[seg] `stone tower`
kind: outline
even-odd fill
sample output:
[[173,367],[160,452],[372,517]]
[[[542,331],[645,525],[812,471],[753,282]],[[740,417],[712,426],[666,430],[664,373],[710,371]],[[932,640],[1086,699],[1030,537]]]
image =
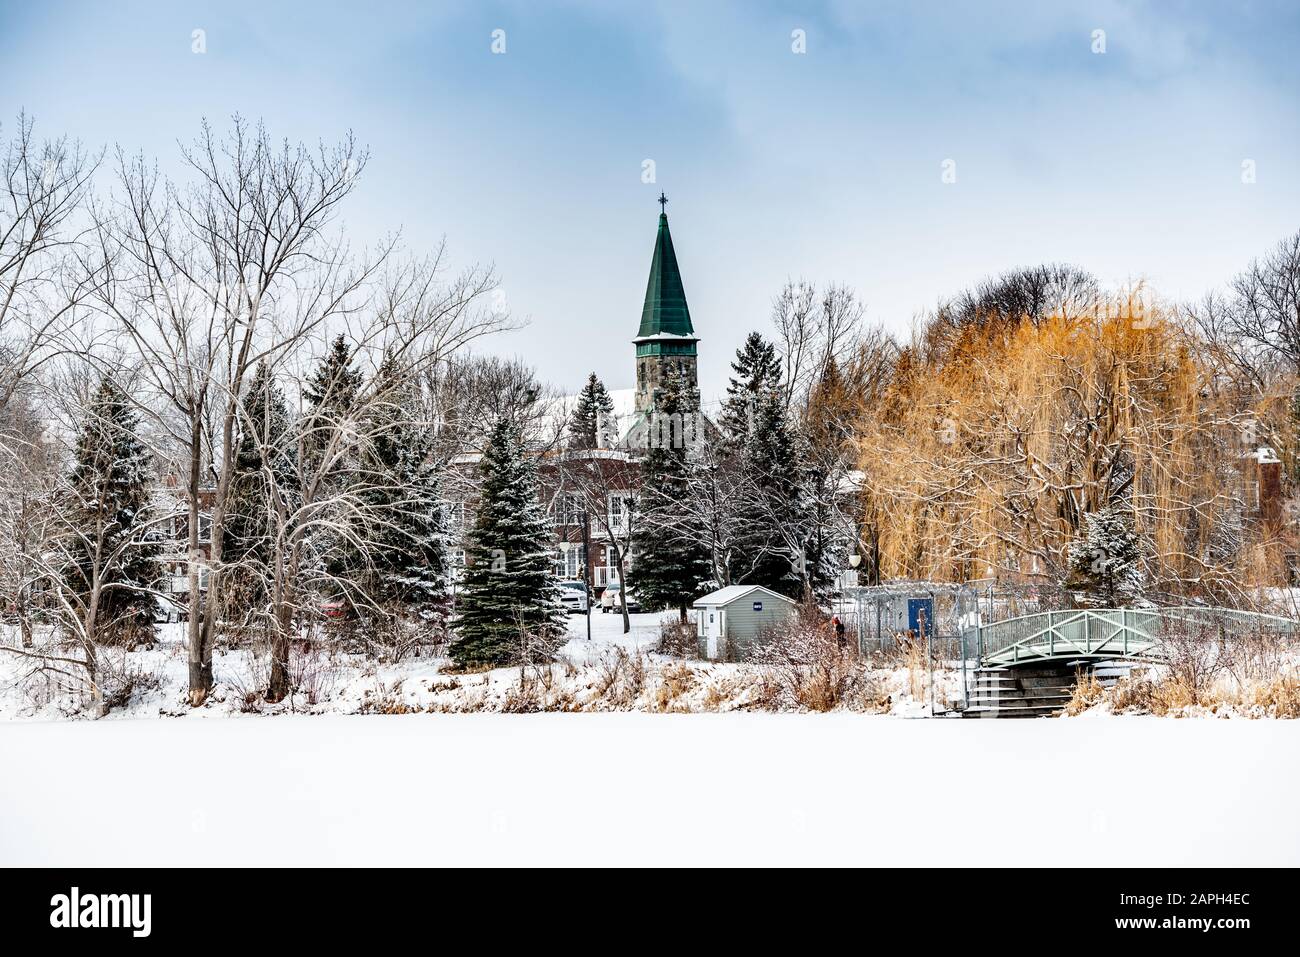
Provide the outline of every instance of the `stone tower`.
[[[637,375],[635,411],[642,415],[654,412],[658,395],[670,369],[678,369],[694,387],[697,383],[697,345],[665,211],[661,211],[652,263],[638,334],[635,340]],[[661,192],[660,207],[666,206],[666,198]]]

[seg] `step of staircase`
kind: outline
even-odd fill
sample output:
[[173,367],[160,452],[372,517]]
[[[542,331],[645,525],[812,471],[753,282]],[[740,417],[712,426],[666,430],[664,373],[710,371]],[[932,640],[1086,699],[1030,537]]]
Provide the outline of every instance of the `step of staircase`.
[[967,705],[962,714],[969,717],[996,718],[1012,717],[1017,718],[1046,717],[1059,715],[1072,697],[1076,678],[1075,669],[1068,667],[1008,667],[978,669],[975,673]]

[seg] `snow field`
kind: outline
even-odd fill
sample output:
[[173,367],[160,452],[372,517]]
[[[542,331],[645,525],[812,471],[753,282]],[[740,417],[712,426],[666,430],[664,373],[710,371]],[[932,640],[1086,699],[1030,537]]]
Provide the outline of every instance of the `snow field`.
[[[1300,822],[1293,799],[1300,782],[1300,723],[1101,718],[1067,721],[880,720],[854,715],[655,715],[621,713],[576,715],[296,716],[199,721],[33,722],[0,726],[0,762],[6,783],[0,794],[0,865],[196,865],[709,864],[1211,866],[1300,864]],[[1048,822],[1056,836],[1049,841],[1015,837]]]

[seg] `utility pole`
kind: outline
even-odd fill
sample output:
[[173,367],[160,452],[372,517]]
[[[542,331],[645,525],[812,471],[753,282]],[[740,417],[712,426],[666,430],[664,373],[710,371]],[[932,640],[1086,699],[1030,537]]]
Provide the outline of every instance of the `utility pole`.
[[927,610],[924,606],[918,610],[918,625],[924,644],[928,673],[928,684],[929,712],[930,716],[934,716],[934,670],[931,652],[930,630],[928,626],[928,619]]
[[591,641],[591,631],[592,627],[591,618],[592,611],[591,602],[593,592],[592,573],[590,558],[590,517],[589,512],[585,507],[581,514],[583,525],[583,555],[584,573],[583,578],[587,604],[586,612],[587,626],[587,640]]

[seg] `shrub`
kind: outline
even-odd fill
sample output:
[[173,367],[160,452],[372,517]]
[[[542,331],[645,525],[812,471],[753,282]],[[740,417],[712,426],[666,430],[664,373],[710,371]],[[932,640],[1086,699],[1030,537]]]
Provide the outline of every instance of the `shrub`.
[[661,622],[659,637],[655,646],[655,652],[678,659],[695,659],[699,657],[699,640],[695,623],[689,620],[684,622],[677,617]]
[[802,607],[797,614],[776,628],[765,631],[746,656],[745,662],[760,669],[763,686],[759,693],[761,702],[772,708],[794,708],[822,712],[842,707],[854,710],[878,710],[887,705],[887,696],[877,678],[849,645],[840,646],[827,618],[814,608]]
[[622,647],[616,647],[610,652],[602,655],[596,664],[595,696],[599,704],[616,708],[627,708],[633,705],[644,689],[645,681],[645,659],[640,653],[632,654]]

